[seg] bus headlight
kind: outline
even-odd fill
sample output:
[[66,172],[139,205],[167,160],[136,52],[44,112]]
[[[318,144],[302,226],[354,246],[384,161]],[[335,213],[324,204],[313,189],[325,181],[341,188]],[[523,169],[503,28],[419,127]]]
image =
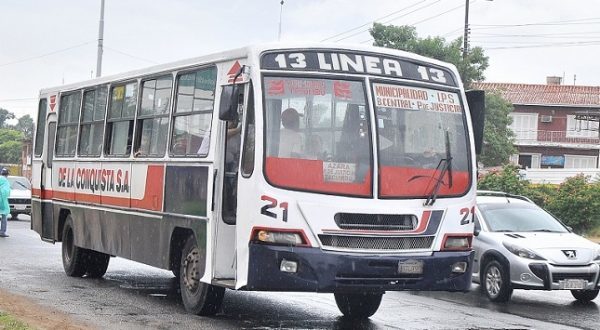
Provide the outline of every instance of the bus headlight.
[[269,244],[279,245],[294,246],[309,246],[307,238],[302,230],[288,229],[264,228],[254,228],[251,241],[258,242]]
[[444,236],[441,250],[458,251],[463,251],[471,249],[472,235],[470,234],[448,234]]

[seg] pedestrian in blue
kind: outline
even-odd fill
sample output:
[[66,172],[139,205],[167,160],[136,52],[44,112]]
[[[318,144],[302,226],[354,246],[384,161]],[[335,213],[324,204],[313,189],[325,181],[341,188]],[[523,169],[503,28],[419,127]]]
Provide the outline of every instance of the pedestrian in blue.
[[10,212],[10,206],[8,200],[11,191],[10,184],[7,178],[9,171],[5,168],[0,169],[0,212],[1,218],[0,233],[0,237],[10,237],[6,234],[7,226],[7,217]]

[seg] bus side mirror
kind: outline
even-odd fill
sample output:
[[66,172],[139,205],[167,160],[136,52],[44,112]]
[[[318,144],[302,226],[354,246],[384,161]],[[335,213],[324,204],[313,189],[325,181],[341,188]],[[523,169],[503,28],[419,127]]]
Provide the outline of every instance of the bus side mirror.
[[485,116],[485,92],[482,90],[471,90],[466,92],[467,102],[470,110],[475,144],[476,154],[481,154],[483,145],[484,126]]
[[223,87],[220,100],[219,119],[226,121],[234,121],[238,119],[238,108],[240,89],[240,85],[228,85]]

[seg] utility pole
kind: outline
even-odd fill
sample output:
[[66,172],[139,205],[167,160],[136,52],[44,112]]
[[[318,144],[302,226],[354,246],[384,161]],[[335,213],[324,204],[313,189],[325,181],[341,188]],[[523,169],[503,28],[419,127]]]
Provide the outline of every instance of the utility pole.
[[281,5],[280,10],[279,30],[278,36],[278,40],[279,42],[281,38],[282,20],[282,9],[283,11],[284,0],[281,0],[280,5]]
[[469,0],[466,0],[465,7],[465,21],[464,26],[463,47],[463,53],[462,51],[463,62],[466,62],[467,57],[468,53],[468,44],[469,26],[468,19],[469,21],[468,15],[469,17]]
[[99,25],[98,43],[97,58],[96,77],[100,77],[101,75],[102,66],[103,44],[104,19],[104,10],[105,0],[101,0],[101,11]]

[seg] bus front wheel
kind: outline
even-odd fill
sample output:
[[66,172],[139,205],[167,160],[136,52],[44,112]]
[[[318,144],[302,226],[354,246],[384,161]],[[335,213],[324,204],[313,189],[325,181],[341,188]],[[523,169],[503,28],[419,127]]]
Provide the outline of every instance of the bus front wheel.
[[379,307],[382,299],[383,293],[356,293],[350,294],[334,293],[335,300],[338,307],[344,316],[354,319],[361,319],[368,318],[376,313]]
[[74,230],[73,221],[71,215],[68,215],[63,228],[62,239],[62,259],[65,272],[68,276],[75,277],[82,277],[87,271],[87,267],[86,263],[87,255],[86,250],[75,245],[74,240]]
[[215,315],[219,310],[223,300],[225,288],[214,286],[200,281],[202,275],[199,271],[205,267],[201,264],[204,260],[201,255],[194,237],[190,235],[187,239],[182,250],[179,281],[182,299],[185,309],[189,312],[198,315]]

